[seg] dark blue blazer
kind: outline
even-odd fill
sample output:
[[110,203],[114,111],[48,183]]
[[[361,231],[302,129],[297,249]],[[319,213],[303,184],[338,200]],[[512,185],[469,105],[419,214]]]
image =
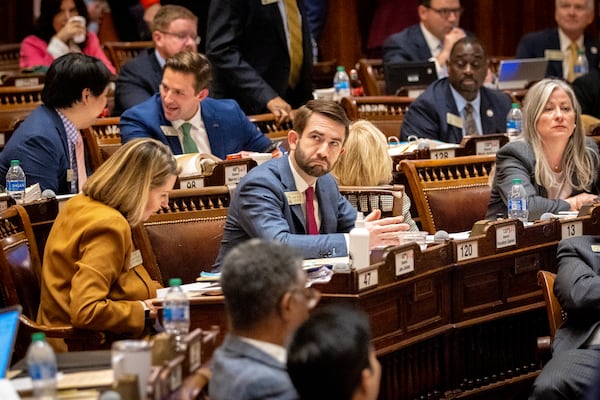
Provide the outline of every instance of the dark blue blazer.
[[290,64],[287,42],[282,19],[277,2],[263,5],[261,0],[220,0],[210,2],[206,42],[206,53],[212,64],[213,79],[212,96],[216,98],[231,98],[236,100],[248,115],[267,112],[266,103],[277,96],[284,98],[293,108],[297,108],[312,98],[312,49],[308,22],[302,1],[298,1],[302,19],[303,57],[303,65],[299,82],[293,90],[288,83]]
[[383,44],[383,60],[384,64],[397,63],[416,61],[425,61],[433,57],[428,46],[419,24],[415,24],[406,28],[400,32],[393,34],[386,39]]
[[303,258],[320,258],[332,256],[347,256],[347,248],[344,233],[349,232],[354,226],[356,218],[356,211],[340,193],[336,181],[329,173],[318,178],[315,189],[320,215],[320,235],[308,235],[302,204],[289,204],[286,194],[297,190],[287,156],[271,160],[251,170],[239,183],[230,204],[221,246],[215,265],[216,269],[220,265],[222,258],[237,244],[255,237],[282,242],[296,249]]
[[[536,58],[545,57],[545,50],[560,50],[560,44],[558,28],[554,28],[541,31],[533,32],[523,36],[518,45],[516,52],[516,58]],[[590,68],[597,68],[600,61],[600,46],[599,42],[588,35],[584,35],[584,45],[586,49],[586,55]],[[562,61],[554,60],[550,60],[547,68],[546,77],[563,77],[563,72]]]
[[141,103],[159,91],[159,87],[162,80],[163,71],[157,60],[154,47],[142,52],[132,59],[127,62],[120,68],[116,83],[114,115],[118,116],[131,107]]
[[19,159],[26,176],[27,186],[39,183],[42,190],[51,189],[57,194],[66,194],[71,193],[71,183],[67,181],[67,171],[70,167],[67,136],[65,128],[59,115],[54,109],[41,105],[34,110],[20,125],[13,134],[0,154],[0,184],[5,185],[5,176],[12,159]]
[[[449,124],[447,120],[447,112],[460,116],[451,91],[447,77],[433,82],[410,106],[404,118],[401,128],[401,140],[406,141],[411,134],[418,137],[438,140],[449,143],[460,143],[463,136],[462,129]],[[481,98],[480,109],[480,115],[483,134],[506,132],[506,116],[511,106],[511,100],[509,96],[501,92],[481,86],[480,93]]]
[[[246,116],[234,100],[217,100],[210,98],[205,98],[201,103],[201,116],[207,132],[212,154],[224,160],[228,154],[236,153],[243,150],[260,152],[269,151],[272,145],[271,141],[262,133],[257,128]],[[157,93],[146,101],[125,111],[121,116],[120,123],[121,138],[123,143],[139,137],[150,137],[169,145],[174,154],[182,154],[183,152],[179,138],[175,136],[166,136],[161,129],[161,126],[171,126],[171,122],[165,118],[159,93]]]

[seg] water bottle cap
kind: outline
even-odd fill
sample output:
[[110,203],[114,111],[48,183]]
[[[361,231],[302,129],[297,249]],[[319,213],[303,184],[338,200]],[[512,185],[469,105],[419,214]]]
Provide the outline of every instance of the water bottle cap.
[[173,287],[174,286],[179,286],[183,283],[182,282],[181,278],[171,278],[169,281],[169,286]]
[[518,108],[519,108],[519,104],[515,102],[516,103],[512,103],[512,107],[513,109]]
[[337,71],[344,71],[345,69],[345,67],[343,66],[337,66]]
[[513,180],[512,178],[512,182],[513,186],[515,184],[521,184],[522,182],[520,178],[514,178]]
[[37,332],[33,333],[31,337],[32,337],[32,342],[43,341],[45,341],[46,336],[45,335],[43,332]]
[[20,161],[18,160],[11,160],[11,166],[18,166],[20,165]]

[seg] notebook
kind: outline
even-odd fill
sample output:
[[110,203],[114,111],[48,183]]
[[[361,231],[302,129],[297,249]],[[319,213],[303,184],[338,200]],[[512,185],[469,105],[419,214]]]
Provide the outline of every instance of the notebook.
[[528,59],[523,59],[501,60],[498,71],[497,89],[501,90],[508,89],[524,89],[529,83],[538,81],[544,78],[547,70],[548,60],[544,58],[530,58]]
[[11,358],[17,334],[20,312],[21,314],[21,306],[17,305],[6,308],[0,310],[0,378],[5,378],[8,369],[10,365]]
[[410,90],[411,87],[417,87],[424,88],[437,79],[437,74],[434,62],[408,62],[404,63],[384,64],[384,72],[386,83],[387,94],[396,95],[399,89],[406,89]]

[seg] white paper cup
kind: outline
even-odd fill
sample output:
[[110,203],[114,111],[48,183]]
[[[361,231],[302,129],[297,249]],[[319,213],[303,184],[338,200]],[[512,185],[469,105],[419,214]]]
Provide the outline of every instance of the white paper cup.
[[[85,29],[86,27],[86,19],[82,16],[73,16],[68,19],[69,22],[73,21],[76,21],[80,23]],[[84,42],[86,38],[86,34],[84,32],[83,34],[79,34],[74,36],[73,39],[74,42],[79,44]]]
[[335,91],[334,87],[330,88],[318,89],[314,90],[313,95],[315,99],[326,100],[333,100]]
[[151,369],[152,361],[151,346],[149,342],[141,340],[121,340],[113,343],[111,350],[111,364],[113,370],[115,385],[121,376],[131,374],[137,375],[138,379],[139,397],[143,399],[146,398],[147,384]]

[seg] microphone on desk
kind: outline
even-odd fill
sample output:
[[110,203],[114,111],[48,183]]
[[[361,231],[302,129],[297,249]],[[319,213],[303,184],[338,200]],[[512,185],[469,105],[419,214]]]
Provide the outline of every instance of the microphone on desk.
[[434,240],[435,242],[442,241],[449,239],[449,235],[447,231],[443,230],[438,230],[434,235]]
[[41,198],[44,199],[49,199],[56,198],[56,195],[54,191],[50,189],[45,189],[41,194]]

